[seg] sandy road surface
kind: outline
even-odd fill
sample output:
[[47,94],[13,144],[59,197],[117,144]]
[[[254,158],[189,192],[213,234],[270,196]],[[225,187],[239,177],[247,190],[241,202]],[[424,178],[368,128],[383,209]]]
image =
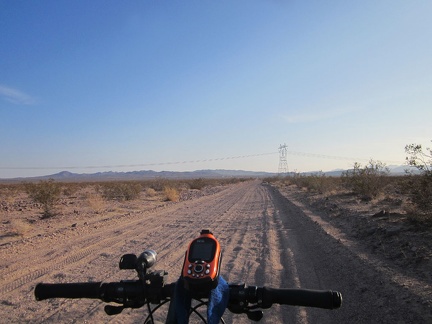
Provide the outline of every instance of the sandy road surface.
[[[267,285],[275,287],[300,287],[314,289],[331,289],[341,291],[344,296],[344,305],[338,310],[307,309],[296,307],[275,307],[266,311],[262,323],[422,323],[432,321],[429,305],[418,303],[415,295],[395,284],[356,255],[336,238],[326,233],[319,224],[304,213],[300,207],[290,202],[272,188],[255,181],[233,185],[215,194],[141,213],[137,213],[91,226],[83,226],[55,235],[35,237],[30,243],[0,247],[0,306],[1,322],[62,323],[138,323],[143,321],[146,313],[142,310],[128,310],[119,315],[111,317],[105,315],[101,302],[93,300],[54,300],[35,302],[33,295],[34,286],[39,282],[117,281],[121,279],[135,279],[133,271],[118,271],[118,258],[125,253],[139,253],[148,248],[158,251],[158,262],[154,269],[166,269],[169,273],[169,281],[175,281],[179,274],[185,250],[189,241],[197,236],[202,228],[210,228],[221,243],[224,251],[222,275],[230,282],[244,282],[254,285]],[[228,314],[224,317],[227,322],[248,323],[246,316]]]

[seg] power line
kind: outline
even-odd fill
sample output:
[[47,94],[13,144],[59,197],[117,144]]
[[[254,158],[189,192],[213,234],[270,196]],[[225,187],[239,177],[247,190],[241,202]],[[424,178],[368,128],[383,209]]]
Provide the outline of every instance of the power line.
[[[56,169],[60,170],[73,169],[90,169],[113,168],[131,168],[142,167],[157,166],[170,165],[187,164],[218,161],[239,159],[246,158],[270,155],[281,154],[280,149],[279,152],[274,152],[255,154],[235,156],[204,159],[184,161],[164,162],[153,163],[133,164],[105,165],[90,165],[84,166],[71,165],[38,167],[40,166],[25,166],[21,167],[9,166],[0,166],[0,170],[43,170]],[[287,168],[286,159],[286,155],[291,155],[302,156],[312,158],[329,159],[342,160],[356,162],[369,162],[371,159],[348,157],[336,156],[321,154],[303,152],[293,151],[286,151],[287,146],[284,144],[283,158],[280,157],[280,167]],[[381,162],[399,164],[404,162],[401,161],[386,161],[380,160]]]
[[196,160],[186,161],[164,162],[153,163],[139,164],[131,164],[109,165],[101,165],[79,166],[52,166],[42,167],[32,166],[16,167],[6,166],[4,167],[0,166],[0,169],[13,170],[36,170],[59,169],[89,169],[112,168],[120,168],[143,167],[152,166],[171,165],[184,164],[206,162],[217,161],[246,158],[261,156],[277,154],[277,152],[273,152],[269,153],[265,153],[246,155],[226,157],[215,158]]
[[[287,151],[287,154],[300,156],[311,157],[329,159],[342,160],[356,162],[362,161],[363,162],[370,162],[371,158],[365,159],[367,158],[352,157],[348,157],[336,156],[321,154],[311,153],[299,152],[291,151]],[[380,161],[386,163],[392,163],[399,164],[403,162],[401,161],[381,160],[378,161]],[[377,160],[379,159],[373,159],[373,160]]]

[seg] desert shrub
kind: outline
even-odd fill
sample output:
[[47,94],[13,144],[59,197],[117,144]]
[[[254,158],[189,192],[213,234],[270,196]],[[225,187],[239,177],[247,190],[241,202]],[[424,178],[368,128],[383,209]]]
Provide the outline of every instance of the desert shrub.
[[157,192],[152,188],[147,188],[146,191],[146,195],[150,197],[153,197],[157,195]]
[[162,192],[166,186],[168,186],[169,181],[166,179],[161,178],[157,178],[157,179],[152,180],[150,184],[150,188],[151,188],[158,192]]
[[409,210],[409,214],[425,220],[432,221],[432,172],[425,172],[424,174],[420,175],[409,176],[409,181],[405,182],[406,188],[410,196],[411,201],[413,204],[414,210]]
[[338,178],[331,177],[327,177],[321,170],[321,172],[315,173],[311,175],[306,177],[306,186],[309,190],[321,193],[325,193],[329,192],[333,190],[337,187]]
[[386,181],[389,175],[389,170],[383,162],[370,160],[366,166],[362,167],[360,163],[355,163],[352,170],[348,170],[342,173],[342,179],[343,183],[350,191],[351,189],[353,193],[361,195],[368,198],[373,198],[377,196],[382,192],[388,181]]
[[25,188],[21,185],[23,184],[11,184],[9,185],[0,185],[0,199],[1,201],[10,202],[14,200],[21,191],[25,191]]
[[13,219],[12,222],[13,232],[16,236],[17,235],[24,237],[31,231],[31,224],[25,220],[21,219]]
[[432,223],[432,150],[429,148],[423,149],[421,145],[415,144],[410,144],[405,147],[405,151],[408,155],[407,160],[408,165],[416,167],[420,171],[420,175],[410,175],[407,181],[404,182],[404,188],[408,193],[415,208],[409,214],[415,217]]
[[105,208],[105,203],[103,197],[96,193],[90,193],[86,195],[86,196],[89,207],[97,214],[98,214],[102,213]]
[[74,196],[81,188],[80,184],[76,183],[66,183],[68,184],[63,184],[62,190],[62,194],[65,196],[70,197]]
[[405,145],[405,151],[408,155],[406,158],[408,165],[416,167],[419,170],[425,173],[429,173],[432,172],[432,149],[430,148],[423,149],[422,145],[416,144]]
[[164,193],[168,201],[172,201],[176,202],[179,201],[180,195],[178,189],[175,188],[170,186],[166,186],[164,189]]
[[263,182],[272,184],[273,183],[278,182],[280,179],[277,177],[265,177],[264,179],[263,177]]
[[57,202],[60,198],[61,192],[61,184],[57,183],[52,179],[47,180],[43,180],[38,183],[26,183],[25,185],[26,191],[28,195],[33,201],[42,205],[43,209],[43,213],[42,217],[46,218],[54,216],[54,207]]
[[299,173],[294,173],[293,176],[288,178],[289,177],[284,178],[284,183],[287,184],[292,184],[296,185],[299,188],[307,188],[308,184],[308,182],[306,178],[306,175],[303,175]]
[[427,172],[417,178],[417,182],[413,189],[413,196],[412,200],[422,211],[427,212],[432,214],[432,172]]
[[324,172],[320,171],[315,173],[310,174],[292,173],[292,175],[281,179],[281,184],[289,186],[290,185],[294,185],[302,189],[307,189],[308,191],[321,193],[323,194],[339,189],[341,181],[339,177],[332,177],[326,176]]
[[107,200],[117,200],[121,201],[126,200],[133,200],[139,197],[140,192],[141,194],[142,187],[140,183],[130,181],[132,182],[109,182],[100,184],[98,191],[100,191],[103,197]]
[[202,178],[196,178],[198,179],[193,179],[188,182],[190,190],[191,189],[195,189],[200,190],[206,186],[209,182],[208,180],[206,184],[206,181]]
[[219,186],[223,184],[223,180],[222,179],[218,179],[214,178],[216,179],[203,179],[204,182],[205,180],[205,186],[216,187],[214,186]]
[[232,184],[244,182],[250,180],[250,178],[240,178],[235,177],[231,178],[228,178],[224,180],[224,183],[228,184]]

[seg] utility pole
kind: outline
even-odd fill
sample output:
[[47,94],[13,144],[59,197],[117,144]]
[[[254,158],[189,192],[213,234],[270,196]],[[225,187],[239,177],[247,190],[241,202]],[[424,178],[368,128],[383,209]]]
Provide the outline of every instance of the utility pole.
[[287,158],[286,160],[287,152],[287,146],[285,143],[284,145],[280,145],[279,150],[279,164],[278,175],[287,175],[288,171]]

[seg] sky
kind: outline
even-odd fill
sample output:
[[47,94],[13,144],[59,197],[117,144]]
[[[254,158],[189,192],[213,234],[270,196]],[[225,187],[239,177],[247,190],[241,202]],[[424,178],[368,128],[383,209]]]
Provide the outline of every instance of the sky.
[[77,173],[144,170],[189,171],[207,169],[221,169],[278,172],[281,145],[286,144],[288,170],[300,172],[351,168],[355,161],[365,164],[371,159],[391,165],[402,165],[405,161],[405,144],[417,143],[430,148],[432,133],[432,0],[301,1],[297,0],[176,1],[50,0],[40,1],[0,0],[0,179],[51,174],[66,170]]

